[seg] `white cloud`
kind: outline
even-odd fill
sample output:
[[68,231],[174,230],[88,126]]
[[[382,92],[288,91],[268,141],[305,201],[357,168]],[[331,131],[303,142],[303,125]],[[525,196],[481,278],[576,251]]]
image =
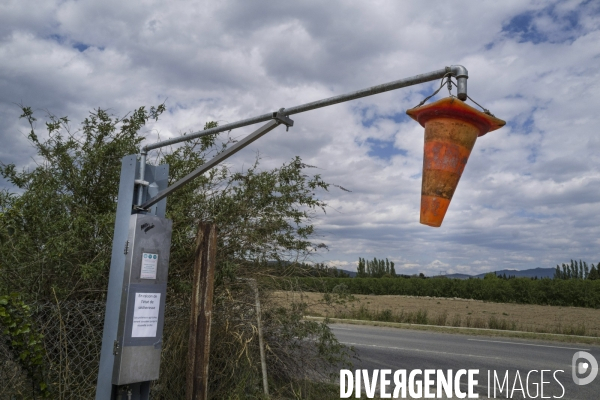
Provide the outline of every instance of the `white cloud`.
[[[435,229],[418,224],[423,135],[420,125],[398,117],[434,90],[435,82],[292,116],[296,125],[288,132],[277,129],[229,161],[235,169],[250,164],[258,150],[263,158],[263,168],[275,167],[299,154],[308,164],[317,165],[324,179],[352,190],[347,193],[334,188],[321,196],[329,201],[330,210],[315,221],[330,251],[315,260],[355,264],[358,257],[394,259],[399,273],[448,271],[477,273],[506,268],[550,267],[574,257],[594,261],[600,229],[600,139],[597,133],[597,108],[600,98],[597,62],[600,51],[600,14],[594,2],[488,1],[484,2],[382,1],[363,3],[305,1],[292,3],[227,1],[215,2],[144,2],[8,1],[0,7],[0,160],[24,167],[31,164],[32,150],[20,132],[27,132],[15,103],[30,105],[42,116],[44,109],[77,122],[89,111],[100,106],[120,115],[142,105],[155,105],[167,99],[168,114],[146,130],[149,142],[200,129],[208,119],[225,123],[437,69],[450,64],[464,64],[470,72],[469,95],[509,123],[505,128],[479,138],[441,229]],[[368,138],[390,141],[406,153],[386,159],[369,156]],[[252,131],[250,127],[231,132],[237,136]]]

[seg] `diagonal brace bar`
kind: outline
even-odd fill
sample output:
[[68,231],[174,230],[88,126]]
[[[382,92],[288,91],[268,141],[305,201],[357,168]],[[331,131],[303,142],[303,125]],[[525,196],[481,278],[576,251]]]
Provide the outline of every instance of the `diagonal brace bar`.
[[188,183],[195,178],[201,175],[224,160],[231,156],[283,123],[289,126],[294,122],[285,116],[285,119],[275,116],[275,118],[238,142],[225,151],[217,155],[172,185],[160,192],[154,197],[149,200],[145,203],[139,206],[134,206],[135,209],[146,210],[153,205]]

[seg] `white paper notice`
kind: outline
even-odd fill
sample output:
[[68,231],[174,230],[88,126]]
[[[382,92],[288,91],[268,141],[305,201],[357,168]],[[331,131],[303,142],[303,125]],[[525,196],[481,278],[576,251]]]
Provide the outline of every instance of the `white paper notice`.
[[160,299],[161,293],[136,293],[135,298],[133,318],[132,337],[156,337],[158,322]]
[[157,254],[143,253],[141,269],[140,279],[156,279],[157,272],[158,256]]

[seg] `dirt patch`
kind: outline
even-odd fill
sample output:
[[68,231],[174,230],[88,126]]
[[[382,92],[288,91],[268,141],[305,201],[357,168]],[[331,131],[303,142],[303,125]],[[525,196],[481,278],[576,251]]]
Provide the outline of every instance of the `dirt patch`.
[[272,298],[276,303],[287,304],[294,302],[307,303],[306,315],[329,317],[429,324],[433,325],[501,329],[534,332],[557,333],[600,337],[600,309],[569,307],[530,305],[485,302],[477,300],[388,295],[347,295],[341,294],[325,295],[321,293],[276,291],[272,293]]

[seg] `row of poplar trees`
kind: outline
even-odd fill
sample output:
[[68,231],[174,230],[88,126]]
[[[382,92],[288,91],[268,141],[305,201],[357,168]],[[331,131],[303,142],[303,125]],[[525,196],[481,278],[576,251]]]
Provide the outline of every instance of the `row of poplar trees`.
[[561,268],[558,264],[555,269],[554,279],[586,279],[595,280],[600,279],[600,262],[596,267],[592,263],[590,269],[586,262],[579,261],[579,262],[571,260],[570,265],[563,263]]
[[357,277],[371,277],[375,278],[388,277],[395,277],[396,274],[394,266],[394,262],[390,262],[387,258],[385,260],[381,259],[374,258],[372,261],[366,260],[363,258],[359,258],[359,262],[357,270]]

